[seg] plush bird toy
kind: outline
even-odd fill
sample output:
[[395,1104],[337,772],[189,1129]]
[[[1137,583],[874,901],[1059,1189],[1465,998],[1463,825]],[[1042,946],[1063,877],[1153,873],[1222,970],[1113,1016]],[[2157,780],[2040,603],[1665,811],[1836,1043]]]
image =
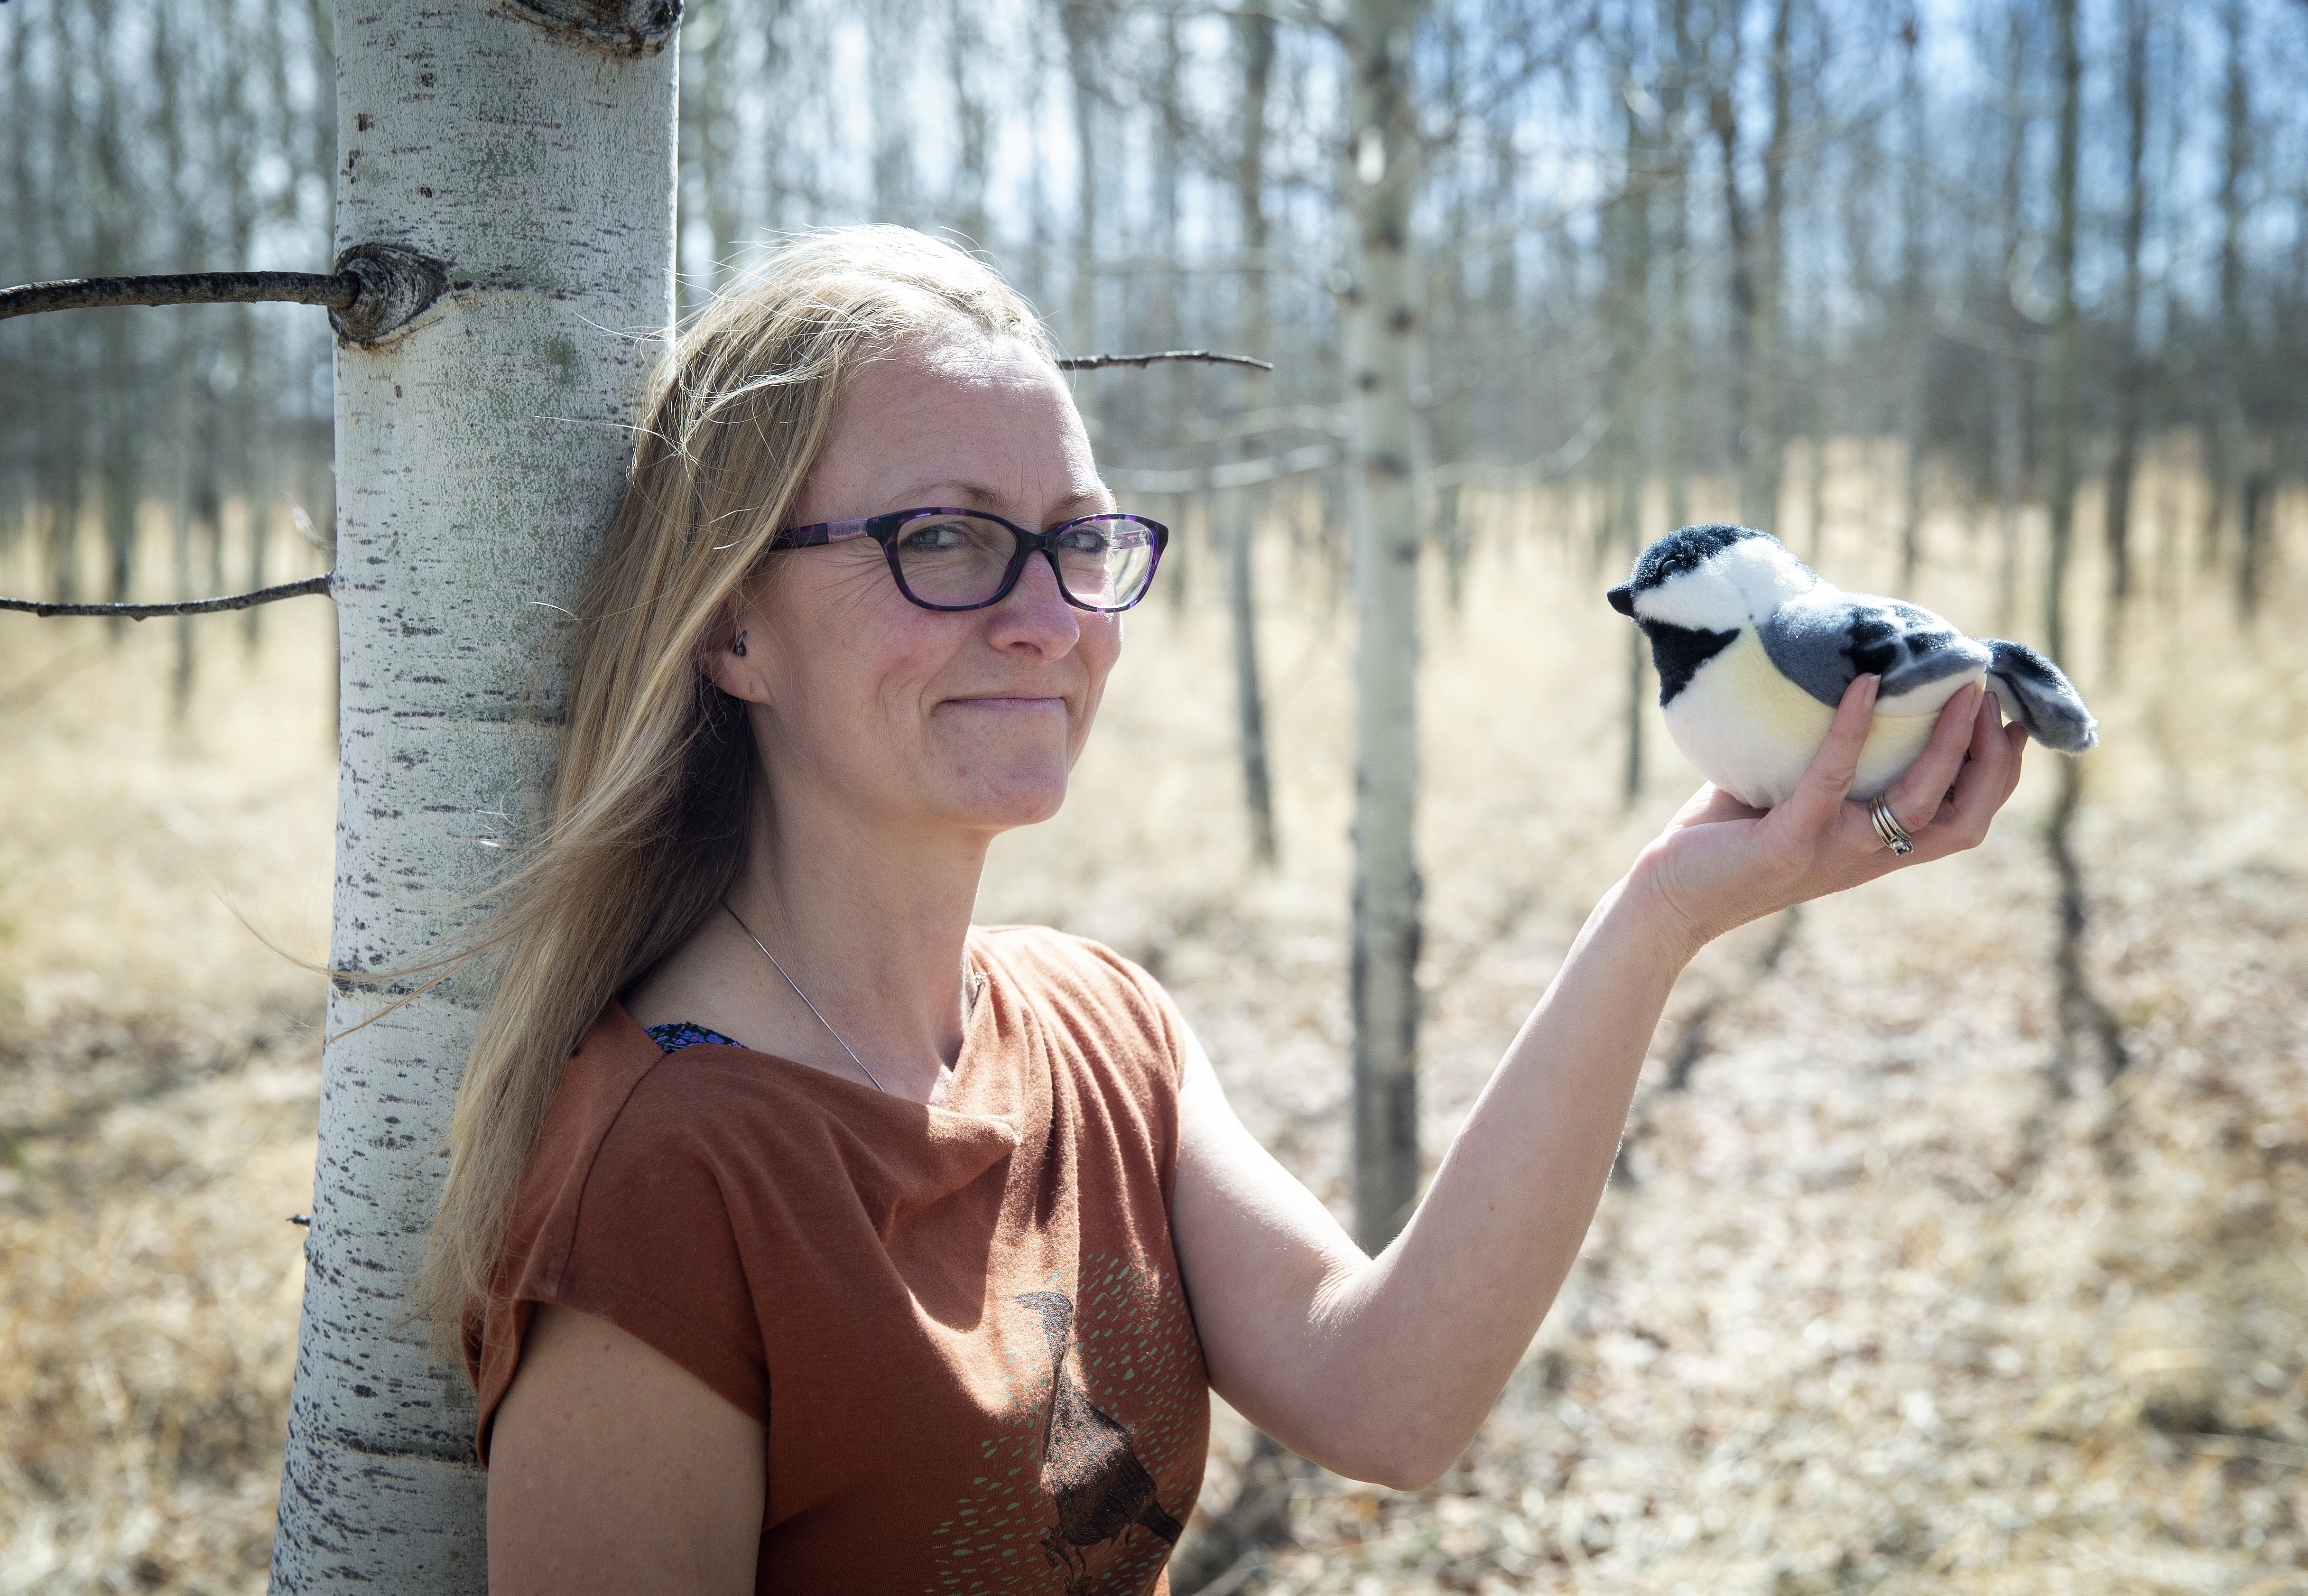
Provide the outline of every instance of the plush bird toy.
[[1719,524],[1684,528],[1653,543],[1638,557],[1629,581],[1609,591],[1609,602],[1646,633],[1661,684],[1660,705],[1674,741],[1709,781],[1754,807],[1769,808],[1787,800],[1825,737],[1844,690],[1860,673],[1880,674],[1880,693],[1850,796],[1863,800],[1882,795],[1922,753],[1944,704],[1964,686],[1985,678],[2009,718],[2049,748],[2079,755],[2097,746],[2097,722],[2058,666],[2017,642],[1969,639],[1934,613],[1895,600],[1844,592],[1819,577],[1767,532]]

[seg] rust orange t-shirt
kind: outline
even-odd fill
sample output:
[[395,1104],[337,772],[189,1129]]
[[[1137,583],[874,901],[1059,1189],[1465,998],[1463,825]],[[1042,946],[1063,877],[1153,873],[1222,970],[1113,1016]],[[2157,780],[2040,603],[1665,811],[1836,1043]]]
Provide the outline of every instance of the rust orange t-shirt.
[[1167,1214],[1177,1152],[1183,1031],[1167,998],[1143,971],[1098,945],[1040,928],[973,929],[969,954],[985,977],[943,1102],[931,1108],[777,1057],[709,1042],[665,1053],[619,1005],[607,1009],[567,1064],[516,1199],[488,1303],[466,1328],[485,1462],[493,1412],[512,1381],[535,1303],[556,1303],[616,1324],[693,1373],[767,1428],[767,1493],[756,1588],[762,1592],[1141,1592],[1167,1587],[1162,1567],[1199,1491],[1208,1436],[1207,1378],[1171,1245]]

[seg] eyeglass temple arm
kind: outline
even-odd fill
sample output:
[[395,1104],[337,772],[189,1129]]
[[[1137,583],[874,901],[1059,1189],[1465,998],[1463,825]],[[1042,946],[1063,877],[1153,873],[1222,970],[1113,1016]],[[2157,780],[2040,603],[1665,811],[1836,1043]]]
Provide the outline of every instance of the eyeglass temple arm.
[[820,546],[870,534],[876,516],[846,521],[818,523],[783,531],[774,534],[768,547],[771,552]]

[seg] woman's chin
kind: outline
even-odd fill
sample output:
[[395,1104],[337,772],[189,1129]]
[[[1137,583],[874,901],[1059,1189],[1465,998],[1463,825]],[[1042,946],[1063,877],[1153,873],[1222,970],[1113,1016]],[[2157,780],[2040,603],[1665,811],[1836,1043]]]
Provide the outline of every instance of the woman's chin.
[[949,790],[949,808],[971,829],[998,832],[1040,824],[1055,816],[1062,807],[1066,790],[1066,774],[1063,767],[1051,771],[1012,771],[1000,781],[964,781]]

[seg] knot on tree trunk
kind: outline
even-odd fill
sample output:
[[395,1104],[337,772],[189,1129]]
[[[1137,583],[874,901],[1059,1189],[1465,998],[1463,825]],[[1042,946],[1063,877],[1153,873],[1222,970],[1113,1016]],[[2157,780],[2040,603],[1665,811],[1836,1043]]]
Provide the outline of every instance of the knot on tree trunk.
[[507,9],[545,25],[572,32],[599,45],[637,56],[654,54],[675,36],[683,14],[683,0],[508,0]]
[[361,346],[371,346],[410,323],[434,303],[447,286],[446,263],[401,246],[373,242],[353,246],[340,254],[335,263],[335,272],[358,279],[361,288],[350,305],[331,312],[332,324],[340,337]]

